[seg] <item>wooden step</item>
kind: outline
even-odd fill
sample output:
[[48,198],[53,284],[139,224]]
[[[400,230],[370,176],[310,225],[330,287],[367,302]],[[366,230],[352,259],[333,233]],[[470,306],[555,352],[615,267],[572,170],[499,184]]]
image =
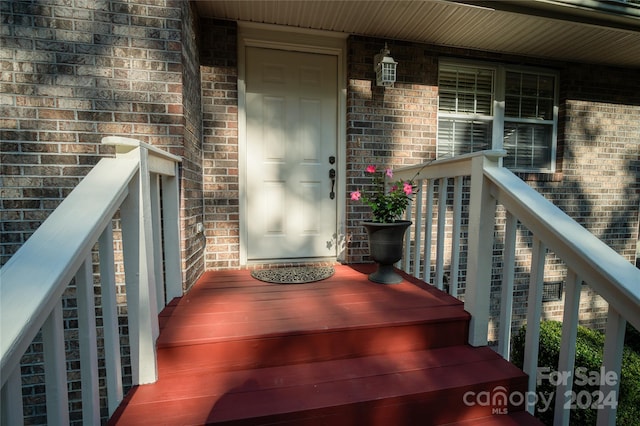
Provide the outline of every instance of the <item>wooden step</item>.
[[544,426],[544,424],[533,416],[523,410],[505,414],[498,414],[491,416],[450,423],[442,426]]
[[158,351],[158,362],[160,370],[183,371],[206,366],[210,368],[217,367],[219,371],[234,369],[254,368],[364,356],[394,352],[420,350],[463,344],[468,333],[468,317],[462,311],[448,308],[435,308],[430,313],[440,316],[436,319],[398,321],[387,324],[373,324],[332,327],[318,326],[312,329],[255,336],[230,337],[221,341],[177,346],[161,346]]
[[392,286],[379,285],[366,281],[366,273],[342,266],[337,277],[311,285],[269,285],[252,279],[247,271],[225,271],[216,275],[215,280],[205,278],[186,296],[167,307],[161,315],[163,328],[157,343],[159,369],[177,371],[216,366],[221,370],[253,368],[381,354],[391,351],[410,351],[465,344],[468,333],[469,314],[465,312],[460,301],[419,282],[408,281]]
[[534,420],[519,407],[494,407],[474,403],[473,397],[480,392],[525,392],[527,376],[488,348],[472,348],[466,344],[470,317],[460,301],[414,278],[404,275],[405,281],[396,285],[373,284],[366,279],[371,266],[338,266],[332,278],[309,285],[273,285],[254,280],[247,271],[207,272],[187,295],[173,301],[160,315],[161,332],[157,344],[159,380],[153,384],[134,387],[109,421],[109,425],[186,425],[217,424],[240,425],[401,425],[472,424],[476,421],[499,425],[518,424]]
[[[151,417],[150,413],[165,413],[160,418],[164,424],[232,424],[237,425],[296,424],[369,425],[438,424],[491,415],[491,407],[465,404],[465,393],[498,388],[522,393],[526,388],[526,375],[488,348],[472,348],[468,346],[456,346],[445,348],[284,366],[222,373],[201,369],[165,375],[154,385],[138,387],[116,424],[125,425],[157,424],[158,418]],[[524,407],[503,407],[511,412]]]
[[161,314],[163,329],[157,343],[159,348],[251,338],[255,336],[274,336],[340,329],[347,327],[371,328],[386,325],[441,321],[449,318],[469,320],[469,315],[463,310],[461,301],[409,277],[402,284],[387,286],[368,282],[365,274],[347,267],[341,267],[340,276],[309,285],[269,285],[251,278],[248,271],[226,271],[212,279],[205,275],[187,295],[173,303]]

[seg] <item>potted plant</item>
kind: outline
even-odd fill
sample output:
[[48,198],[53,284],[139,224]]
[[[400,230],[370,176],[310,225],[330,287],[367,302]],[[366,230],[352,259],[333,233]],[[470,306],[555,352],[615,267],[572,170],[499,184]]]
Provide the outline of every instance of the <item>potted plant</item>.
[[375,165],[369,165],[366,169],[366,173],[371,175],[373,179],[373,190],[369,196],[360,190],[351,192],[351,201],[362,201],[372,209],[373,220],[362,222],[367,232],[369,239],[370,256],[377,264],[377,270],[369,275],[369,279],[374,282],[386,284],[392,284],[402,282],[402,277],[395,272],[393,265],[402,258],[403,241],[406,230],[413,222],[399,219],[404,213],[415,191],[415,187],[412,181],[405,181],[385,182],[393,177],[393,172],[389,168],[378,172]]

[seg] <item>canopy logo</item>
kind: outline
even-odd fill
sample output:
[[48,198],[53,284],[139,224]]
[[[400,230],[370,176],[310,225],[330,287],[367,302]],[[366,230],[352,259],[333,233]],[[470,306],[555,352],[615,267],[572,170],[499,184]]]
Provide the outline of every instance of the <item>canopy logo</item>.
[[[468,406],[476,406],[491,407],[491,414],[507,414],[509,407],[529,406],[533,405],[537,407],[538,412],[545,412],[550,409],[556,397],[556,392],[510,391],[503,386],[497,386],[489,391],[467,391],[463,396],[463,403]],[[569,371],[552,371],[547,367],[542,367],[537,370],[536,381],[537,385],[541,385],[545,379],[553,386],[567,386],[573,378],[573,384],[579,386],[587,385],[615,387],[619,381],[616,373],[611,371],[607,372],[604,367],[597,371],[588,371],[583,367],[575,368],[575,376]],[[617,392],[613,390],[606,391],[600,390],[591,391],[581,390],[577,392],[573,390],[566,390],[562,401],[563,409],[602,409],[606,407],[616,408],[618,403],[617,398]]]

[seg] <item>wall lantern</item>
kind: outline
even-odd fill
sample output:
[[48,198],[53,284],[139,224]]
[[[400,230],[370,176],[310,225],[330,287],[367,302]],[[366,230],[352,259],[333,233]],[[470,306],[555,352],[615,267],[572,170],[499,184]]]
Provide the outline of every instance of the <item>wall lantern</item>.
[[374,68],[376,75],[376,86],[391,87],[396,82],[396,68],[397,64],[391,56],[386,43],[385,46],[374,58]]

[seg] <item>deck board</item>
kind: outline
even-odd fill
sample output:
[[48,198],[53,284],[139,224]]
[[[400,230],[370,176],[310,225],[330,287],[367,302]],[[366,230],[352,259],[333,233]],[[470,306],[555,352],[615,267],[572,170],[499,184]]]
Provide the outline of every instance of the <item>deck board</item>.
[[205,274],[192,290],[163,314],[163,327],[158,343],[159,347],[187,344],[199,344],[231,339],[241,339],[256,335],[282,335],[304,331],[309,332],[357,326],[363,327],[374,327],[383,324],[419,322],[429,319],[457,318],[467,315],[460,309],[462,305],[459,300],[425,286],[409,277],[400,284],[383,285],[370,282],[367,278],[368,267],[336,265],[336,274],[330,278],[316,283],[283,285],[266,283],[253,279],[247,270],[217,272],[213,274]]

